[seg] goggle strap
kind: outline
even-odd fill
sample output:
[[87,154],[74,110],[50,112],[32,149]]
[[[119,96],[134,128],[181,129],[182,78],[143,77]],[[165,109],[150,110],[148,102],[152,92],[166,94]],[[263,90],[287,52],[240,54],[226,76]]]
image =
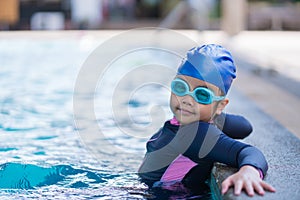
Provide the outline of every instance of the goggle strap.
[[221,100],[225,99],[225,96],[214,96],[213,101],[221,101]]

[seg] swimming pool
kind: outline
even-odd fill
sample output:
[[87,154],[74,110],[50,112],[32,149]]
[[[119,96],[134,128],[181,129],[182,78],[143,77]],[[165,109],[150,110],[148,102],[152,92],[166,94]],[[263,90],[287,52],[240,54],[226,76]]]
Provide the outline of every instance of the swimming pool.
[[[148,138],[164,121],[172,116],[168,108],[169,92],[167,85],[172,77],[180,58],[167,52],[154,50],[150,48],[140,49],[119,57],[110,63],[97,81],[94,93],[89,95],[77,90],[76,85],[84,67],[97,47],[103,43],[103,39],[82,34],[75,37],[49,38],[37,39],[33,37],[8,39],[0,38],[0,83],[1,87],[0,96],[0,154],[1,158],[0,169],[0,199],[36,198],[77,199],[150,199],[172,197],[185,198],[189,194],[168,194],[164,191],[148,191],[147,187],[139,181],[136,172],[145,152],[145,144]],[[85,102],[92,96],[94,116],[92,119],[81,114],[88,108],[80,104]],[[88,128],[92,124],[100,130],[95,131]],[[161,61],[153,64],[154,58]],[[155,76],[155,81],[149,81]],[[205,198],[210,198],[208,194]]]

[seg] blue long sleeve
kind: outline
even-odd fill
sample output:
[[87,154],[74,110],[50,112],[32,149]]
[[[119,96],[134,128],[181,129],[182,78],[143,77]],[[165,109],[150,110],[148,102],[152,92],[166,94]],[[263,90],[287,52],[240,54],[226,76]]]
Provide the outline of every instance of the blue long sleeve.
[[214,161],[215,162],[219,162],[235,167],[239,168],[245,165],[250,165],[262,170],[265,175],[268,168],[266,160],[261,151],[256,148],[252,146],[235,140],[227,136],[214,126],[207,123],[199,122],[197,134],[194,139],[192,143],[184,154],[184,155],[188,157],[195,162],[199,162],[201,159]]

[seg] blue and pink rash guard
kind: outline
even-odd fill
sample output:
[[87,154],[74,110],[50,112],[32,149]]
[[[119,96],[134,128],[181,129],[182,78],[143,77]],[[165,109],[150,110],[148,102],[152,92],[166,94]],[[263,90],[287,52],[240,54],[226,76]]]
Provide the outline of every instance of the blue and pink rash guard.
[[241,116],[228,114],[223,114],[214,119],[214,124],[203,122],[197,122],[184,126],[180,126],[178,122],[175,118],[166,122],[162,128],[155,134],[151,138],[147,143],[147,151],[139,170],[139,175],[143,181],[151,187],[154,183],[173,182],[181,182],[185,186],[189,188],[197,187],[205,182],[209,176],[214,162],[220,162],[235,167],[239,168],[245,165],[251,165],[258,169],[262,178],[266,173],[268,168],[266,160],[261,151],[254,147],[235,140],[244,138],[252,132],[252,126],[246,119]]

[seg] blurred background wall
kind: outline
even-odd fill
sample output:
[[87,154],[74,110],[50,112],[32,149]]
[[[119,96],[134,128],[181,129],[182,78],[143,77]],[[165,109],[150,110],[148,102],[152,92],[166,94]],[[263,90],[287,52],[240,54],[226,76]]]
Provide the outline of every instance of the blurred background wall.
[[0,0],[0,30],[59,30],[82,29],[124,29],[150,26],[154,27],[159,26],[168,28],[181,29],[216,30],[222,29],[230,31],[234,34],[241,30],[300,30],[300,0],[180,0],[76,0]]

